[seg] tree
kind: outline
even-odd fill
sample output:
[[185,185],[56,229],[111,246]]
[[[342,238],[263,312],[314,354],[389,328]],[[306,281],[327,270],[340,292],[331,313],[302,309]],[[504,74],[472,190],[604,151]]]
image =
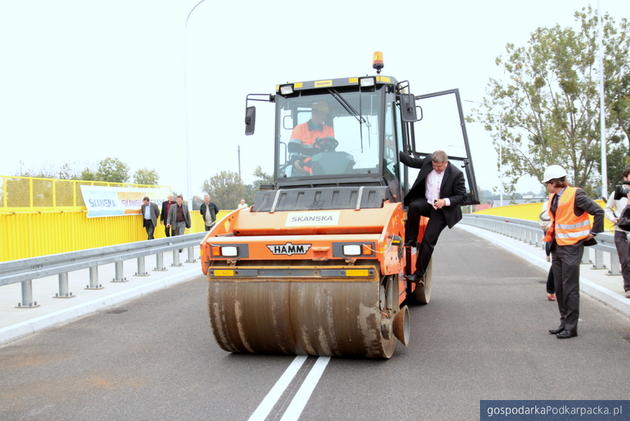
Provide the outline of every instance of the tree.
[[[596,65],[598,18],[590,7],[574,14],[580,29],[555,27],[535,29],[526,47],[518,47],[513,44],[506,45],[506,58],[498,57],[496,61],[505,74],[502,80],[491,78],[488,85],[488,96],[484,98],[482,107],[476,111],[475,119],[484,123],[485,129],[491,132],[496,150],[502,143],[502,161],[504,175],[510,178],[506,186],[506,191],[513,191],[513,187],[521,176],[528,175],[541,179],[545,167],[551,164],[560,164],[567,170],[573,183],[593,193],[601,176],[600,168],[598,75]],[[608,14],[603,17],[604,39],[604,53],[606,139],[609,151],[624,149],[627,158],[628,146],[630,97],[629,93],[630,69],[628,59],[630,26],[625,18],[618,25]]]
[[630,155],[624,145],[616,145],[608,149],[607,160],[607,164],[608,184],[607,182],[608,191],[611,192],[614,190],[614,186],[621,183],[622,179],[623,171],[630,166]]
[[75,172],[70,166],[67,162],[59,168],[58,173],[58,178],[61,179],[69,179],[67,180],[77,179],[76,173]]
[[96,174],[96,179],[100,181],[114,182],[125,183],[129,178],[129,167],[117,158],[107,157],[99,162]]
[[94,172],[90,169],[86,167],[81,173],[79,176],[79,180],[93,181],[97,180],[97,176],[95,172]]
[[257,166],[253,174],[257,178],[253,183],[254,192],[260,190],[261,185],[273,185],[274,181],[273,176],[268,174],[263,171],[261,166]]
[[210,195],[213,201],[221,209],[235,209],[241,198],[246,198],[248,191],[248,187],[243,183],[237,172],[223,171],[207,180],[204,181],[202,190]]
[[156,170],[144,169],[138,169],[134,174],[134,183],[139,184],[153,185],[157,185],[159,181],[159,177]]

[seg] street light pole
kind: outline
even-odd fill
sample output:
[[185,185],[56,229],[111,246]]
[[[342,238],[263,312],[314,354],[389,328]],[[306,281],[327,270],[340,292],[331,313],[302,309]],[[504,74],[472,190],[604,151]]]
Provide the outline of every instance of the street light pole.
[[184,103],[185,125],[185,147],[186,169],[186,188],[185,199],[189,200],[189,206],[192,207],[193,203],[191,180],[192,165],[191,162],[191,152],[189,128],[188,80],[188,23],[191,16],[194,11],[199,5],[206,0],[201,0],[192,7],[187,16],[185,22],[184,58]]
[[600,0],[597,4],[598,9],[597,13],[598,17],[598,56],[599,78],[600,110],[600,138],[601,160],[602,192],[602,196],[604,200],[608,197],[607,188],[607,161],[606,150],[605,127],[605,111],[604,88],[604,62],[603,58],[604,54],[603,43],[603,20],[600,8]]
[[502,164],[502,149],[503,139],[501,138],[499,142],[499,172],[500,194],[500,207],[503,207],[504,203],[503,201],[504,189],[503,179]]

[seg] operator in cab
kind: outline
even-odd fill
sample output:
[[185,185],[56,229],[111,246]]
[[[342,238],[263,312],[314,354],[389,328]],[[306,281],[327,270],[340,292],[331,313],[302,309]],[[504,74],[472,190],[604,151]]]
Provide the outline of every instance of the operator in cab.
[[334,138],[334,128],[327,123],[327,119],[329,114],[329,107],[327,102],[323,101],[313,103],[312,108],[311,119],[304,123],[295,126],[292,132],[287,151],[295,157],[293,165],[297,170],[306,174],[312,174],[312,170],[308,165],[311,156],[319,152],[325,145],[327,141]]

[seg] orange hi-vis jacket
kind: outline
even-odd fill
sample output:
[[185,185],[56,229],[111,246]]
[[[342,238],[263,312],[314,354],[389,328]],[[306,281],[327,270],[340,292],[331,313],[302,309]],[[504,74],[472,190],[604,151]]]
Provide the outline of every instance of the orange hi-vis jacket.
[[586,212],[579,216],[575,215],[575,200],[577,188],[573,187],[567,187],[561,196],[559,197],[557,209],[555,215],[551,211],[551,205],[554,194],[549,194],[548,205],[550,220],[550,227],[545,236],[545,242],[551,242],[555,236],[555,241],[559,246],[574,245],[587,238],[591,232],[591,224],[589,218],[589,214]]
[[334,131],[332,127],[327,125],[322,125],[321,130],[311,130],[309,126],[309,121],[296,126],[293,130],[291,135],[291,139],[299,140],[304,144],[309,145],[313,145],[313,144],[317,138],[334,137]]

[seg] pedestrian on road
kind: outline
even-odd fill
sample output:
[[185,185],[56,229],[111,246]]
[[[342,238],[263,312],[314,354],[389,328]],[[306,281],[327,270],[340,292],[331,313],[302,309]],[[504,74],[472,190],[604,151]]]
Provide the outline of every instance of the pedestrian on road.
[[[628,240],[628,231],[621,229],[618,224],[620,216],[626,207],[628,202],[627,196],[623,194],[623,191],[616,190],[609,196],[605,210],[606,217],[615,225],[614,240],[621,266],[621,270],[623,279],[623,285],[626,298],[630,298],[630,257],[629,250],[630,244]],[[630,168],[626,168],[623,173],[623,181],[622,188],[630,189]]]
[[215,203],[210,201],[210,197],[207,193],[204,197],[204,201],[200,207],[200,213],[204,222],[205,227],[205,231],[209,231],[214,224],[216,220],[216,215],[218,214],[219,210]]
[[170,208],[175,202],[173,195],[168,195],[167,200],[162,202],[162,208],[160,216],[160,218],[165,227],[165,233],[166,237],[170,237],[171,235],[171,230],[170,226],[167,225],[167,219],[169,212]]
[[421,215],[430,218],[419,248],[419,256],[416,263],[415,273],[406,277],[409,281],[421,284],[440,234],[447,225],[450,229],[462,219],[461,204],[465,201],[466,191],[463,173],[457,168],[449,163],[447,154],[443,151],[439,150],[423,159],[410,156],[401,151],[399,155],[401,162],[408,166],[421,169],[412,187],[404,198],[404,205],[408,206],[408,213],[405,228],[405,246],[415,247],[417,240]]
[[170,207],[169,213],[167,219],[167,227],[171,226],[171,235],[176,236],[184,234],[186,228],[190,228],[191,224],[190,217],[187,205],[183,202],[183,198],[181,194],[176,197],[176,203]]
[[[548,205],[550,220],[550,225],[544,240],[551,243],[552,267],[556,294],[560,317],[560,324],[558,328],[550,329],[548,333],[556,335],[559,340],[578,336],[579,304],[579,286],[580,268],[584,247],[596,244],[595,236],[603,230],[604,211],[600,206],[587,196],[582,189],[569,186],[566,180],[567,173],[560,165],[551,165],[544,172],[543,181],[549,194]],[[589,214],[594,216],[594,222],[592,227],[589,218]]]
[[247,207],[249,206],[245,201],[244,199],[240,199],[240,201],[238,205],[238,209],[248,208]]
[[143,199],[143,203],[141,206],[141,214],[143,217],[143,226],[146,231],[148,236],[148,240],[154,239],[154,232],[157,225],[157,219],[160,213],[158,206],[154,203],[150,201],[149,197],[145,196]]
[[[541,213],[539,215],[539,224],[543,231],[545,236],[548,229],[549,229],[550,219],[548,208],[548,202],[544,201],[542,205]],[[548,274],[546,285],[547,297],[547,301],[556,301],[555,288],[552,268],[550,267]],[[551,243],[545,242],[545,248],[546,258],[549,263],[551,260]]]

